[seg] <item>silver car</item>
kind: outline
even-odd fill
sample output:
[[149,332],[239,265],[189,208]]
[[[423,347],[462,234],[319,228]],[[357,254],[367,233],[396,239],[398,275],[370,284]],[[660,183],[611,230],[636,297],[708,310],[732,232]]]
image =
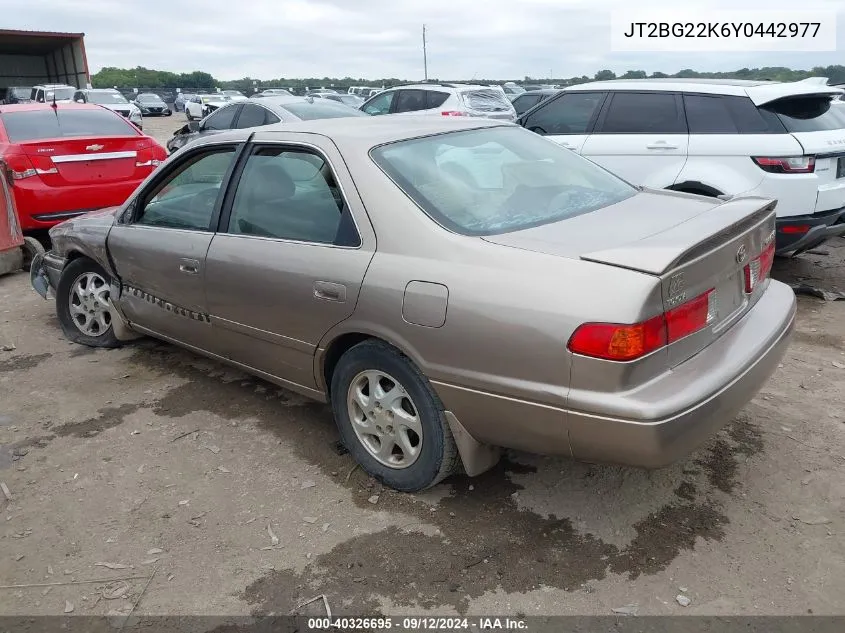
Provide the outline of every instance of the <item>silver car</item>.
[[639,190],[565,148],[511,124],[473,119],[376,117],[326,120],[228,132],[197,141],[171,157],[121,207],[76,218],[51,229],[53,250],[32,263],[32,284],[41,295],[55,294],[58,318],[68,339],[91,346],[114,346],[141,334],[157,337],[233,365],[331,406],[343,443],[368,473],[397,490],[414,491],[433,485],[461,467],[472,476],[494,465],[502,447],[654,467],[679,459],[732,419],[775,370],[790,338],[797,303],[790,287],[768,278],[774,250],[774,201],[758,198],[719,200],[679,192]]

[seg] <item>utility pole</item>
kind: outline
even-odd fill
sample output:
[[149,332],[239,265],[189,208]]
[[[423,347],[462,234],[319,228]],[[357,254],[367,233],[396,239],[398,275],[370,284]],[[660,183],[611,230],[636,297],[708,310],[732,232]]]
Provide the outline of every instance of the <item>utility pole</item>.
[[428,80],[427,65],[427,58],[426,35],[426,27],[423,23],[422,32],[423,47],[424,65],[424,77],[426,82]]

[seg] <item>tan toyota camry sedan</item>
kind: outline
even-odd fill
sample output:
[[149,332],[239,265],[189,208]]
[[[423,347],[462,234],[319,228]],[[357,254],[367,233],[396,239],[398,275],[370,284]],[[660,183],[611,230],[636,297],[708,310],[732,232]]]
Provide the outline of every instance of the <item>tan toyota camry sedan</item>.
[[367,472],[395,489],[411,492],[431,486],[458,469],[477,475],[495,463],[502,447],[650,467],[665,465],[685,455],[730,420],[767,380],[788,345],[796,303],[789,287],[768,278],[774,252],[774,201],[757,198],[718,199],[636,188],[567,149],[512,124],[487,121],[387,116],[317,121],[220,134],[192,143],[173,155],[144,182],[124,205],[73,219],[51,230],[53,249],[32,264],[32,282],[39,294],[55,296],[58,316],[68,339],[91,346],[111,346],[147,334],[223,361],[317,400],[330,402],[343,442]]

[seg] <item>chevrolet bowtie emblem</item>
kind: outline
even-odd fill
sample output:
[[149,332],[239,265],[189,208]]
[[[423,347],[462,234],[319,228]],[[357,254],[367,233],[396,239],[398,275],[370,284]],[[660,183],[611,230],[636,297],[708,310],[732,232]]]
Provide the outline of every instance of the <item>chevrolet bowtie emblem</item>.
[[88,151],[97,151],[101,150],[105,146],[98,144],[94,144],[87,146],[85,149]]

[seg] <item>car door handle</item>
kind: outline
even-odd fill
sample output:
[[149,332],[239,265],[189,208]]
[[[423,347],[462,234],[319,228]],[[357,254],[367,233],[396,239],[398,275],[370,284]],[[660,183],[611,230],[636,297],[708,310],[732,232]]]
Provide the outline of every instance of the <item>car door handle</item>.
[[199,271],[199,261],[191,259],[181,259],[179,268],[181,272],[188,274],[197,274]]
[[346,302],[346,286],[332,282],[320,281],[316,281],[314,284],[314,296],[320,299],[337,302]]
[[576,150],[576,146],[568,144],[563,143],[562,146],[563,147],[570,150]]
[[670,145],[664,142],[656,142],[658,143],[650,144],[646,145],[646,148],[652,150],[659,150],[678,149],[678,146],[674,145]]

